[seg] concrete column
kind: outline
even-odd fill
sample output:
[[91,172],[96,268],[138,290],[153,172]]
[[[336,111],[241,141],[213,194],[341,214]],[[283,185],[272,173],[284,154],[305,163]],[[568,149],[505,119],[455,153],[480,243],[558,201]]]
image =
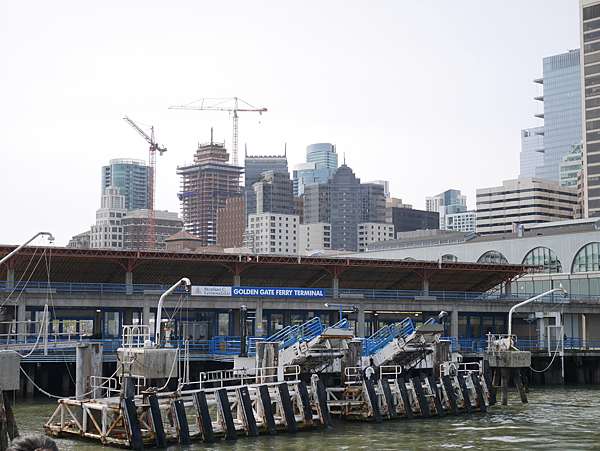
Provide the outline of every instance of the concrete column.
[[459,322],[458,315],[459,314],[458,310],[454,310],[451,312],[450,325],[450,336],[458,340],[459,331],[458,322]]
[[233,286],[237,286],[235,287],[241,286],[241,276],[238,274],[234,274],[233,279]]
[[[145,305],[143,306],[142,317],[142,324],[148,326],[152,326],[153,323],[149,322],[152,317],[152,316],[149,305]],[[154,332],[152,327],[150,327],[150,334],[152,337]]]
[[99,393],[91,393],[91,382],[90,378],[93,376],[102,377],[102,360],[103,348],[101,344],[81,344],[76,347],[76,398],[79,400],[99,396]]
[[[25,379],[25,394],[28,399],[33,398],[34,394],[34,386],[32,382],[28,379],[26,378],[22,378]],[[27,368],[25,368],[25,370],[28,375],[31,379],[31,380],[35,380],[35,366],[32,365]]]
[[339,279],[338,277],[334,277],[332,280],[332,286],[333,298],[338,298],[339,296]]
[[7,288],[11,289],[14,288],[15,280],[15,270],[14,268],[9,266],[7,269],[7,278],[6,280],[7,284]]
[[364,306],[361,304],[358,305],[357,322],[357,336],[360,337],[364,337],[365,335],[365,313]]
[[587,331],[586,316],[585,314],[581,314],[581,325],[582,331],[581,329],[582,336],[581,334],[582,342],[582,346],[584,349],[587,348]]
[[236,309],[232,311],[231,312],[229,317],[230,323],[231,324],[233,324],[233,329],[230,328],[232,331],[232,335],[236,336],[240,335],[241,331],[240,330],[240,310]]
[[429,295],[429,279],[426,277],[424,277],[422,281],[422,289],[424,297]]
[[508,282],[505,282],[505,293],[507,297],[510,297],[512,294],[512,285],[510,281],[506,281]]
[[258,299],[256,302],[255,317],[255,335],[259,337],[263,336],[264,332],[263,327],[263,310],[262,299]]
[[27,332],[26,313],[26,306],[25,301],[21,299],[17,307],[17,325],[18,341],[25,341]]
[[127,294],[132,294],[133,292],[133,272],[129,271],[127,271],[125,275],[126,293]]

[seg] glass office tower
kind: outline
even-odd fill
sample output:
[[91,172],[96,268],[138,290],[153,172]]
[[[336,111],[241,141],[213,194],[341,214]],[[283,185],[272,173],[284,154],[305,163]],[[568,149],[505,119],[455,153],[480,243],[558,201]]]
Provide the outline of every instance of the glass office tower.
[[125,200],[125,209],[129,210],[138,209],[148,209],[148,189],[150,168],[144,160],[124,159],[111,159],[108,166],[103,166],[102,171],[101,192],[110,187],[118,188],[120,195],[124,196]]

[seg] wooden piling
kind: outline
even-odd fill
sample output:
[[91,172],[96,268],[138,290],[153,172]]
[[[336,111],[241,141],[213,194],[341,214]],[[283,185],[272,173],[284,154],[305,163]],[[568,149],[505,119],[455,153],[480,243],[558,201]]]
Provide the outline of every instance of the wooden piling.
[[381,413],[379,406],[379,402],[378,397],[375,390],[373,379],[365,378],[363,381],[363,389],[366,395],[366,397],[370,405],[373,416],[374,421],[377,423],[381,423],[383,419]]
[[122,402],[122,410],[125,417],[128,429],[128,433],[131,449],[138,451],[143,450],[144,448],[140,425],[135,404],[133,397],[125,397]]
[[388,418],[395,418],[397,415],[396,408],[389,384],[387,380],[382,379],[379,381],[379,385],[384,398],[387,409],[387,414]]
[[321,380],[317,376],[316,379],[313,379],[313,389],[316,394],[317,408],[319,415],[321,421],[324,426],[331,426],[331,417],[327,401],[327,394],[325,386]]
[[502,405],[507,405],[508,403],[508,388],[510,375],[509,368],[502,368],[500,369],[501,377],[501,389]]
[[517,388],[519,392],[522,403],[528,403],[527,394],[522,382],[521,373],[519,368],[515,368],[514,370],[513,368],[513,379]]
[[416,377],[411,379],[414,388],[417,395],[417,398],[422,416],[426,418],[430,417],[431,415],[429,404],[422,387],[421,381],[419,377]]
[[217,400],[217,404],[220,414],[222,420],[221,424],[224,431],[226,440],[237,440],[237,434],[230,405],[229,402],[227,390],[225,388],[221,388],[215,392]]
[[300,381],[297,385],[298,392],[302,406],[302,410],[305,424],[308,425],[313,425],[313,413],[312,406],[310,401],[310,397],[307,386],[304,381]]
[[444,416],[445,412],[442,404],[441,399],[440,391],[433,377],[428,377],[427,380],[432,391],[434,398],[434,402],[437,413],[440,416]]
[[291,400],[287,383],[284,382],[277,385],[280,400],[286,426],[288,432],[293,433],[297,432],[297,426],[295,418],[293,406]]
[[258,387],[259,391],[258,392],[262,408],[263,422],[269,434],[273,435],[277,433],[273,410],[272,405],[272,400],[269,391],[269,386],[265,384]]
[[487,411],[487,407],[484,396],[479,377],[479,375],[475,373],[471,373],[471,379],[476,391],[479,405],[479,408],[481,412],[485,412]]
[[4,402],[4,398],[2,390],[0,388],[0,451],[6,451],[8,447],[8,432],[7,417]]
[[444,387],[444,390],[448,399],[448,403],[450,407],[451,412],[455,414],[455,415],[459,413],[458,410],[458,405],[455,391],[454,386],[451,379],[447,374],[442,377],[442,383]]
[[464,376],[459,373],[456,377],[457,377],[458,382],[461,389],[464,405],[466,412],[470,413],[472,410],[472,406],[471,402],[468,388],[467,388]]
[[400,392],[401,398],[405,413],[406,417],[410,419],[414,417],[412,407],[406,386],[406,382],[404,378],[401,377],[397,379],[398,388]]
[[173,402],[177,424],[179,443],[184,446],[189,445],[190,443],[190,437],[189,426],[186,413],[184,404],[182,399],[178,399]]
[[242,408],[243,417],[245,429],[248,436],[258,436],[259,433],[255,417],[253,412],[251,399],[249,394],[248,387],[243,386],[236,389],[238,401]]
[[213,443],[215,440],[214,432],[206,398],[206,395],[204,391],[199,392],[195,393],[194,400],[195,406],[196,408],[198,425],[202,435],[204,442],[209,443]]
[[155,435],[155,442],[157,448],[166,448],[167,442],[161,413],[158,400],[155,394],[151,394],[148,398],[149,406],[150,406],[151,418]]

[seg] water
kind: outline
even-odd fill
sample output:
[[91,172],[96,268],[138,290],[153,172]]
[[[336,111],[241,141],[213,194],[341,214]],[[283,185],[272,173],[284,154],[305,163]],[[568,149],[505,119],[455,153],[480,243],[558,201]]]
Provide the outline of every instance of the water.
[[[480,450],[512,450],[516,449],[575,450],[600,449],[600,429],[597,422],[600,417],[600,388],[561,388],[533,388],[529,395],[529,405],[520,404],[517,393],[511,393],[512,406],[493,406],[487,414],[479,413],[441,418],[387,421],[381,424],[353,422],[337,422],[332,429],[325,431],[300,432],[294,435],[284,434],[254,438],[241,438],[235,443],[222,442],[211,446],[198,442],[189,446],[188,450],[306,450],[314,451],[322,449],[358,450],[457,450],[461,449]],[[43,424],[57,404],[36,402],[16,405],[15,413],[22,432],[41,432]],[[60,450],[106,450],[112,449],[85,441],[58,439]],[[173,445],[169,450],[174,451],[182,448]]]

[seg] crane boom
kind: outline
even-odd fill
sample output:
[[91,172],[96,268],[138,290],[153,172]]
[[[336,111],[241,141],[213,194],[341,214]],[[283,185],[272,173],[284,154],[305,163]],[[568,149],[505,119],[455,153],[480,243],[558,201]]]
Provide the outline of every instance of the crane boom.
[[216,111],[233,113],[232,158],[232,163],[237,166],[238,164],[238,113],[243,112],[253,112],[261,114],[268,111],[265,107],[255,107],[247,102],[237,97],[231,98],[202,98],[184,105],[180,105],[170,106],[168,109],[205,111]]
[[156,166],[156,150],[161,155],[167,150],[165,146],[160,146],[155,139],[153,126],[149,127],[151,131],[149,135],[131,119],[127,116],[122,118],[142,136],[149,145],[149,159],[148,163],[149,167],[148,182],[148,223],[146,231],[148,248],[153,250],[156,246],[155,212]]

